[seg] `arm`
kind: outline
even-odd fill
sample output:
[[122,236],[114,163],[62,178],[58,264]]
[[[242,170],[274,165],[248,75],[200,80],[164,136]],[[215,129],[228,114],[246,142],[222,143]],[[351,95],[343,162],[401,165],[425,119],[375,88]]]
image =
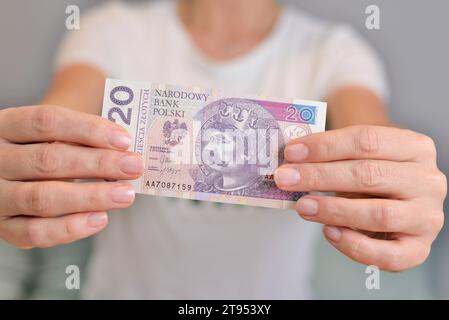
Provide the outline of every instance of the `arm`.
[[102,99],[104,90],[105,76],[102,71],[90,65],[85,65],[80,64],[68,66],[59,71],[55,76],[53,83],[41,104],[48,105],[57,105],[83,112],[99,115],[101,114]]
[[390,122],[386,113],[382,99],[371,91],[362,87],[352,86],[338,90],[328,98],[328,115],[331,128],[341,128],[352,125],[360,125],[364,124],[369,125],[390,125]]

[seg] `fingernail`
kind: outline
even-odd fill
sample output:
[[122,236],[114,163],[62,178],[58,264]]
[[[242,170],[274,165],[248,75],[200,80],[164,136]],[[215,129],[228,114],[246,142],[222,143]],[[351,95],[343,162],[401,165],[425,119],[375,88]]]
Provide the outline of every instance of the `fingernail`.
[[128,204],[133,202],[135,197],[135,193],[131,185],[121,185],[114,187],[111,191],[111,197],[113,202],[120,203],[124,203]]
[[289,161],[295,162],[298,161],[302,161],[306,159],[308,157],[309,151],[307,146],[303,144],[293,144],[291,145],[287,145],[284,152],[285,158]]
[[318,212],[319,204],[318,206],[318,201],[315,200],[310,198],[303,198],[299,200],[298,199],[297,210],[301,215],[316,215]]
[[93,213],[88,216],[88,225],[93,228],[96,228],[101,227],[107,224],[108,218],[106,212],[96,212],[98,213]]
[[120,170],[127,174],[133,175],[142,173],[143,169],[143,161],[140,157],[133,155],[126,155],[120,160],[119,164]]
[[275,171],[274,176],[274,178],[277,184],[281,186],[292,186],[298,184],[300,180],[300,174],[298,170],[291,168],[279,168]]
[[331,226],[325,226],[323,230],[324,233],[326,237],[330,240],[334,242],[338,242],[341,238],[341,232],[339,228]]
[[121,130],[114,130],[110,132],[109,137],[109,143],[116,148],[123,149],[128,149],[131,143],[131,139],[129,135],[123,131]]

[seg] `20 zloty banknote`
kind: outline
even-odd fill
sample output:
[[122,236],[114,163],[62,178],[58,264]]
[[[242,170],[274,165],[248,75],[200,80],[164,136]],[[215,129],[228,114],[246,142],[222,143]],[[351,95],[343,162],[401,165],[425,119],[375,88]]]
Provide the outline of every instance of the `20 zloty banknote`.
[[210,201],[277,208],[291,208],[296,200],[304,194],[299,192],[286,192],[277,188],[273,179],[274,170],[283,163],[283,148],[291,140],[311,133],[325,131],[326,103],[313,101],[292,100],[286,101],[266,99],[265,97],[238,97],[226,96],[216,90],[203,89],[196,87],[182,87],[108,79],[106,83],[102,116],[127,129],[133,139],[129,150],[140,154],[145,160],[145,170],[141,178],[132,182],[137,193]]

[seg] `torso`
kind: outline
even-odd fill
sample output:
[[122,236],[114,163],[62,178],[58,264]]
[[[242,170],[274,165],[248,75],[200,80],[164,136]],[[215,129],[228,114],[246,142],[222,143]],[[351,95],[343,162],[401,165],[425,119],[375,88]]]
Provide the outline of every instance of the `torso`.
[[[131,208],[111,213],[109,226],[97,239],[88,282],[87,296],[93,298],[189,298],[193,299],[240,298],[306,298],[310,296],[308,279],[313,259],[313,240],[317,227],[303,221],[292,211],[218,204],[140,195]],[[315,78],[319,40],[325,32],[327,26],[287,8],[270,35],[252,51],[239,58],[223,63],[215,63],[204,57],[193,45],[176,16],[172,4],[163,3],[141,8],[121,8],[123,17],[127,22],[124,42],[115,52],[120,62],[110,77],[204,87],[213,87],[240,95],[261,93],[267,96],[289,98],[322,99],[323,85]]]

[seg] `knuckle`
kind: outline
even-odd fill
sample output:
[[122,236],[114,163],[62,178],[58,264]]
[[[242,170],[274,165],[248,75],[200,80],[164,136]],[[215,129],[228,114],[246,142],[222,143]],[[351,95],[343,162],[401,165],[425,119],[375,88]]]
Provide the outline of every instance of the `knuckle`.
[[334,155],[335,144],[330,137],[325,138],[327,139],[322,139],[319,144],[316,145],[319,156],[324,159],[328,159],[333,157]]
[[439,171],[439,181],[438,186],[439,184],[439,190],[441,191],[441,195],[443,200],[446,198],[448,189],[448,183],[446,175]]
[[349,249],[350,255],[354,260],[358,261],[362,261],[363,259],[363,254],[364,250],[363,249],[365,240],[361,239],[359,239],[357,240],[352,242]]
[[417,242],[417,246],[416,244],[413,251],[414,257],[413,262],[411,262],[411,265],[406,268],[405,267],[400,270],[401,271],[405,270],[405,269],[418,266],[422,264],[426,261],[430,254],[431,248],[431,244],[425,244],[421,242]]
[[433,159],[436,158],[437,153],[436,146],[434,140],[430,137],[426,135],[422,134],[418,134],[418,140],[424,154]]
[[83,201],[88,208],[98,208],[98,206],[104,203],[106,203],[107,199],[106,201],[107,196],[105,196],[103,192],[91,192],[83,191],[83,193],[79,195],[82,197]]
[[372,188],[381,185],[385,180],[387,176],[386,168],[381,165],[379,161],[371,160],[360,160],[354,167],[353,175],[354,175],[356,183],[357,183],[362,187]]
[[430,137],[424,134],[410,131],[413,135],[415,141],[417,141],[417,148],[419,153],[417,157],[416,156],[417,160],[424,160],[429,161],[436,166],[437,152],[436,146],[434,140]]
[[306,167],[303,168],[307,168],[307,183],[310,189],[313,190],[318,190],[320,186],[321,185],[325,184],[328,179],[326,174],[325,169],[320,166],[316,165],[310,165]]
[[86,120],[84,124],[83,130],[85,136],[92,140],[98,139],[99,137],[103,137],[105,136],[105,132],[107,132],[108,128],[107,124],[104,124],[103,118],[97,118],[99,119],[91,120]]
[[103,152],[99,152],[95,158],[94,168],[95,172],[100,173],[106,172],[111,166],[111,163],[114,163],[114,160],[113,160],[110,152],[106,151],[101,151]]
[[36,107],[32,113],[31,118],[31,125],[33,130],[38,133],[42,134],[46,134],[50,133],[54,131],[56,127],[56,107],[46,106]]
[[344,222],[345,217],[344,213],[345,211],[339,203],[333,199],[327,199],[329,200],[324,200],[319,206],[323,206],[322,210],[328,217],[332,218],[332,220],[333,224],[338,225],[342,224],[342,222]]
[[445,221],[444,213],[441,211],[436,212],[438,213],[432,214],[430,216],[430,222],[431,230],[437,233],[439,233],[442,229],[444,225],[444,219]]
[[38,174],[42,176],[46,176],[54,172],[59,166],[59,154],[55,148],[53,144],[43,144],[35,150],[34,161],[35,168]]
[[25,233],[25,246],[30,247],[37,248],[35,247],[40,248],[44,247],[44,244],[43,239],[44,241],[43,229],[41,225],[38,221],[32,219],[27,223]]
[[0,119],[7,120],[11,117],[9,116],[14,113],[19,111],[20,108],[18,107],[6,107],[8,108],[1,109],[0,112]]
[[398,248],[392,248],[384,254],[383,257],[380,262],[379,268],[383,270],[395,272],[403,271],[406,268],[403,264],[403,255],[402,251]]
[[437,185],[442,186],[447,186],[447,178],[445,174],[439,170],[436,170],[436,172],[434,172],[434,179]]
[[374,218],[375,224],[380,230],[378,231],[395,231],[397,227],[397,215],[396,210],[393,206],[384,204],[381,204],[374,207]]
[[378,152],[380,148],[380,140],[381,142],[379,131],[376,127],[372,126],[359,126],[358,133],[355,137],[355,146],[356,150],[359,150],[362,154],[366,154],[370,155]]
[[[12,214],[16,213],[19,214],[27,211],[27,202],[23,199],[27,197],[24,197],[25,193],[23,191],[22,193],[23,187],[18,185],[16,186],[11,188],[11,190],[9,194],[7,194],[10,204],[13,209],[13,210]],[[3,204],[4,203],[0,204],[0,208],[3,208]],[[1,190],[1,185],[0,188]]]
[[27,209],[38,215],[42,216],[46,216],[49,212],[51,199],[50,198],[50,193],[48,193],[45,185],[39,183],[33,186],[30,190],[27,197]]
[[86,141],[88,143],[93,143],[99,140],[107,140],[107,135],[108,133],[104,124],[103,123],[102,118],[98,119],[91,119],[90,117],[86,117],[83,121],[78,130],[77,134],[82,141]]
[[73,223],[71,223],[69,219],[65,219],[63,223],[63,227],[64,237],[66,241],[70,241],[71,239],[75,238],[76,234],[77,234],[75,226]]
[[417,265],[421,265],[422,264],[426,261],[430,254],[431,250],[431,246],[429,245],[424,245],[420,248],[422,248],[419,253],[418,258]]
[[35,248],[29,242],[28,236],[26,235],[20,234],[20,236],[16,235],[11,232],[12,231],[5,228],[5,230],[1,230],[0,235],[0,241],[2,240],[12,245],[17,248],[23,250],[27,250]]
[[444,174],[440,171],[438,171],[436,181],[437,179],[437,184],[442,192],[442,193],[444,199],[447,194],[447,190],[448,184],[446,175]]
[[447,193],[447,177],[441,171],[437,170],[433,170],[427,174],[426,179],[427,185],[433,186],[435,187],[431,189],[437,192],[438,195],[441,195],[442,200],[446,197]]

